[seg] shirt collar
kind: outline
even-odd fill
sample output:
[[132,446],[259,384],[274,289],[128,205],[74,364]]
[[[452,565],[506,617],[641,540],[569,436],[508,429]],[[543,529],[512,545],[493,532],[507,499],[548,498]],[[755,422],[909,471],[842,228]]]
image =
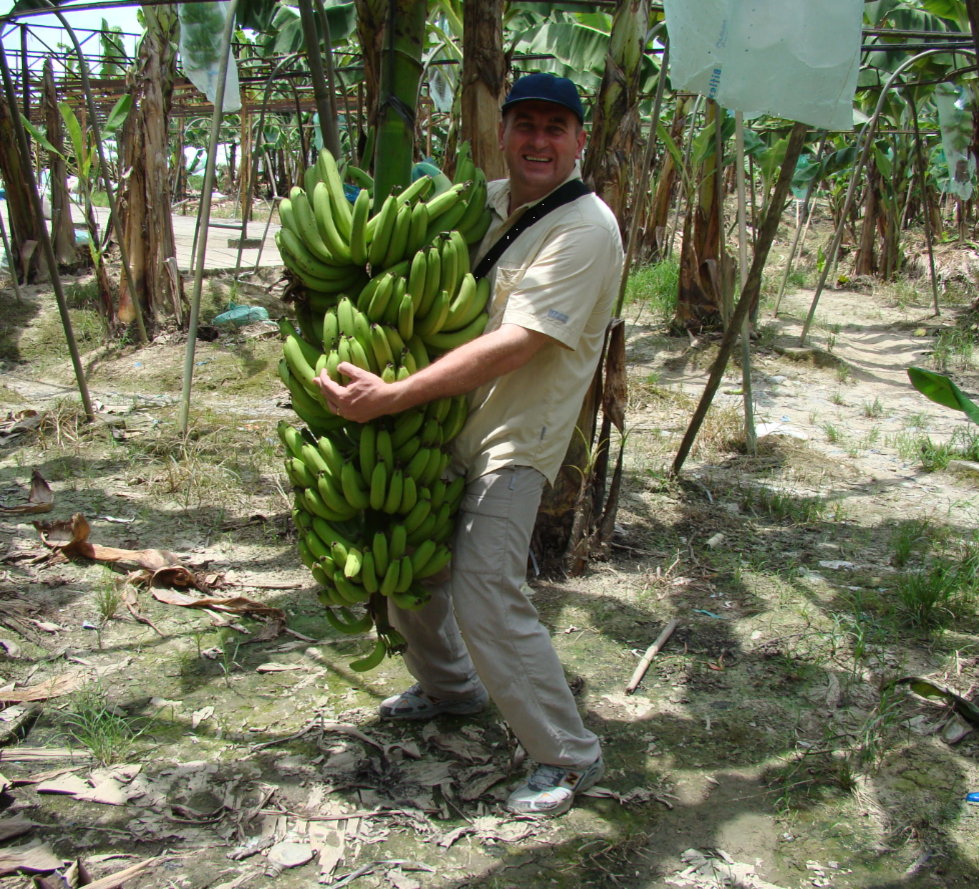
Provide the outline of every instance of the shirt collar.
[[[503,187],[489,198],[489,202],[494,212],[504,220],[508,218],[511,189],[509,180],[504,180]],[[582,178],[580,162],[576,161],[573,169],[567,178],[558,186],[554,190],[562,186],[569,181]],[[544,195],[539,200],[526,203],[514,210],[514,215],[520,214],[527,208],[533,206],[548,196]]]

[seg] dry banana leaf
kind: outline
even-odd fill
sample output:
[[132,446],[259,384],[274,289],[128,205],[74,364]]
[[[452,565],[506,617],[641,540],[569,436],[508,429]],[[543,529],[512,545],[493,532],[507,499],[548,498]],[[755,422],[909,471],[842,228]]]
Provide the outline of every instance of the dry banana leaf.
[[152,571],[175,565],[179,562],[179,557],[169,551],[150,549],[136,551],[101,546],[88,542],[91,528],[83,515],[79,513],[74,515],[70,521],[62,521],[51,523],[34,522],[34,524],[44,544],[52,549],[57,550],[67,558],[85,558],[103,562],[135,562],[139,567]]
[[897,685],[905,685],[916,694],[923,697],[938,699],[953,707],[962,717],[972,725],[979,727],[979,706],[947,689],[941,687],[927,680],[915,677],[908,677],[897,681]]
[[153,597],[164,603],[184,607],[200,608],[241,615],[249,615],[265,617],[271,620],[285,622],[285,613],[280,609],[243,597],[216,598],[208,597],[195,598],[189,595],[174,590],[153,588]]
[[54,498],[53,493],[46,481],[35,468],[32,472],[31,490],[26,504],[10,507],[0,506],[0,515],[16,515],[37,514],[49,512],[53,507]]
[[54,697],[62,696],[76,691],[84,683],[84,676],[80,670],[55,677],[28,688],[17,689],[0,693],[0,703],[4,704],[42,701]]
[[20,872],[31,873],[45,873],[53,871],[61,867],[64,862],[55,855],[47,844],[34,844],[0,850],[0,875],[6,875]]

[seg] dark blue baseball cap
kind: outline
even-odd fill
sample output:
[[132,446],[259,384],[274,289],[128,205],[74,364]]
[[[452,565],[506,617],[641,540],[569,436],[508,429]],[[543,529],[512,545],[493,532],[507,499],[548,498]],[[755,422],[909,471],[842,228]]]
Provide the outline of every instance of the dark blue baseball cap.
[[503,115],[511,107],[523,101],[532,100],[546,101],[561,105],[569,109],[584,123],[583,107],[576,86],[571,80],[548,73],[536,73],[521,77],[513,85],[502,107]]

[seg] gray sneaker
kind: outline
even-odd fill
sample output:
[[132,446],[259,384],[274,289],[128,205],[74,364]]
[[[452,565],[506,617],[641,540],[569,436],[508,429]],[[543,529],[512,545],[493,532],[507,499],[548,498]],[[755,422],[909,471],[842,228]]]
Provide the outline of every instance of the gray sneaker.
[[405,691],[384,700],[379,707],[380,716],[387,719],[402,720],[427,720],[443,714],[462,715],[475,715],[485,710],[488,702],[488,694],[484,691],[470,698],[445,700],[432,697],[422,690],[420,684],[417,683]]
[[518,814],[555,816],[568,811],[572,806],[576,794],[591,789],[604,775],[604,764],[601,755],[594,763],[582,770],[572,769],[548,765],[538,765],[529,778],[518,787],[507,800],[506,807],[509,811]]

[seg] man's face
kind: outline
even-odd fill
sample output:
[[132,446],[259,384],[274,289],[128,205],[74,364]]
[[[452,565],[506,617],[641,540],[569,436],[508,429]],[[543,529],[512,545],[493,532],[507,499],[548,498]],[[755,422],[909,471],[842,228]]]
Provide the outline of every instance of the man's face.
[[586,139],[586,134],[575,114],[564,106],[540,100],[526,100],[509,109],[499,128],[500,145],[509,171],[512,191],[516,206],[541,199],[567,179],[581,155]]

